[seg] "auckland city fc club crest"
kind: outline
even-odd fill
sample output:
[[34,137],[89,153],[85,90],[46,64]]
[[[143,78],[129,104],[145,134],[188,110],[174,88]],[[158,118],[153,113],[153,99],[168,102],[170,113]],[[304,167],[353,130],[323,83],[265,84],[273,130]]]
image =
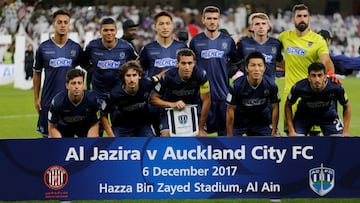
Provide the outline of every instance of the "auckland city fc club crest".
[[183,125],[187,124],[188,120],[188,116],[186,115],[179,115],[178,118],[178,122]]
[[327,167],[323,167],[322,163],[321,166],[309,170],[309,184],[311,189],[316,193],[321,196],[325,195],[333,189],[335,184],[335,170]]

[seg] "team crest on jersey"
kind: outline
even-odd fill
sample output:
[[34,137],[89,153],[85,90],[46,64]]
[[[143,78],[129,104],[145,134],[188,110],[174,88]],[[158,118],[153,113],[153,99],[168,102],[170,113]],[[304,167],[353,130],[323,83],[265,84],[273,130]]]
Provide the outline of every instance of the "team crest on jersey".
[[179,123],[183,125],[185,125],[188,121],[188,116],[186,115],[179,115],[178,118]]
[[222,48],[223,50],[228,48],[228,44],[225,42],[222,43]]
[[267,89],[264,90],[264,95],[267,96],[269,95],[270,91]]
[[274,45],[271,50],[272,55],[273,54],[276,54],[277,50],[277,49]]
[[77,52],[76,53],[76,49],[75,51],[74,49],[70,51],[70,53],[71,57],[75,57]]
[[125,57],[125,52],[120,52],[119,55],[120,59],[124,59]]
[[335,185],[335,170],[327,167],[324,167],[322,163],[321,166],[309,170],[309,184],[311,189],[316,193],[321,196],[323,196],[330,192],[334,187]]
[[313,44],[313,42],[308,42],[308,45],[310,48]]

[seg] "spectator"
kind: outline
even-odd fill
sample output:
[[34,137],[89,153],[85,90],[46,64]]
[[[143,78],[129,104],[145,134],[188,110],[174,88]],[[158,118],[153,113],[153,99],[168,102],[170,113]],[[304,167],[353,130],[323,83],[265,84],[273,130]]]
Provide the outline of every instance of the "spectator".
[[[135,24],[133,20],[129,19],[124,22],[122,28],[123,26],[123,36],[121,38],[130,43],[133,47],[135,49],[136,47],[133,42],[133,40],[137,38],[137,28],[139,25],[140,24]],[[138,50],[135,51],[138,52]]]
[[34,56],[33,47],[30,43],[27,47],[27,50],[25,52],[25,68],[24,66],[25,74],[25,80],[32,79],[33,75]]

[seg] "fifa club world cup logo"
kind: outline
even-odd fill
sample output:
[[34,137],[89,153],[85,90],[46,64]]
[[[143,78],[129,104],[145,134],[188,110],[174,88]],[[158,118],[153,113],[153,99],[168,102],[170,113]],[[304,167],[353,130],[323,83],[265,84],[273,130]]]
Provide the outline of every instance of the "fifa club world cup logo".
[[321,196],[325,195],[333,189],[335,184],[335,170],[327,167],[323,167],[322,163],[321,166],[309,170],[309,184],[311,189],[316,193]]
[[44,173],[44,182],[47,187],[53,190],[59,190],[66,186],[66,185],[68,181],[68,173],[63,167],[59,166],[50,166]]

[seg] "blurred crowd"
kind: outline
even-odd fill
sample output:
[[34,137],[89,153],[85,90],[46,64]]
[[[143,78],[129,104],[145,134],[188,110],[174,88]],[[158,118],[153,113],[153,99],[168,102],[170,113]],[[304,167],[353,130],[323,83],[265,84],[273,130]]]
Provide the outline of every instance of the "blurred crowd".
[[[85,45],[85,37],[88,33],[92,33],[94,37],[98,37],[99,22],[104,17],[113,17],[118,23],[118,32],[119,38],[122,34],[122,24],[125,20],[130,19],[139,24],[137,33],[138,37],[133,42],[137,50],[154,39],[155,34],[152,28],[152,18],[154,14],[162,10],[167,10],[173,14],[175,27],[174,37],[177,38],[179,33],[187,32],[189,41],[193,36],[202,31],[201,18],[201,8],[174,8],[172,5],[159,3],[151,7],[147,6],[117,5],[119,6],[107,5],[89,6],[83,7],[70,4],[61,6],[61,7],[70,11],[71,15],[71,32],[79,32],[80,44]],[[40,41],[40,37],[42,33],[47,32],[51,33],[53,29],[51,25],[51,14],[60,7],[54,6],[50,9],[42,7],[42,4],[37,2],[32,5],[26,4],[19,0],[15,0],[10,3],[4,3],[1,9],[0,22],[0,35],[9,34],[13,36],[13,42],[17,33],[26,33],[27,37],[27,44],[32,44],[36,48]],[[330,30],[333,35],[333,41],[330,47],[331,54],[344,54],[351,57],[355,57],[359,56],[360,39],[360,28],[359,17],[355,16],[342,16],[338,13],[334,13],[331,17],[320,14],[312,14],[311,29],[316,32],[322,29]],[[235,41],[248,34],[247,25],[248,25],[247,18],[249,14],[255,11],[259,11],[255,6],[248,4],[240,4],[236,7],[228,8],[222,11],[221,28],[226,29]],[[293,24],[291,21],[291,10],[279,8],[276,13],[269,13],[272,29],[270,35],[276,37],[281,32],[288,29],[293,29]],[[7,50],[14,51],[14,44],[8,45],[0,45],[0,63]]]

